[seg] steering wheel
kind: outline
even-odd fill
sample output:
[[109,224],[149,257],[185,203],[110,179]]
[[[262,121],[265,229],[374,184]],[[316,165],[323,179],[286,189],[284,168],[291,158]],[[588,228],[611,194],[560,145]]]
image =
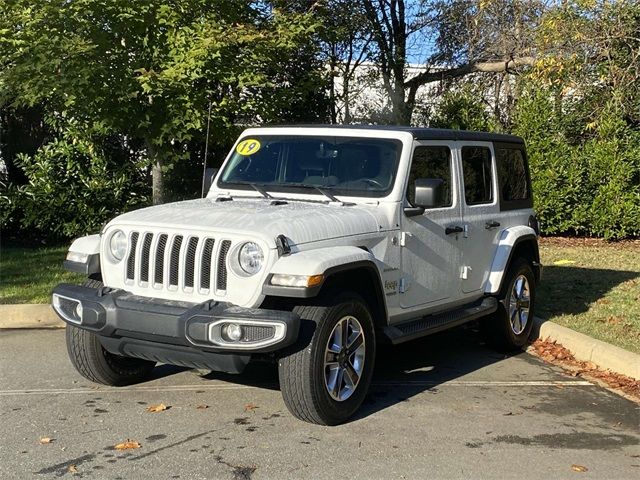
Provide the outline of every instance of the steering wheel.
[[381,189],[383,189],[385,188],[381,183],[376,180],[368,178],[364,179],[361,180],[370,185],[372,185]]

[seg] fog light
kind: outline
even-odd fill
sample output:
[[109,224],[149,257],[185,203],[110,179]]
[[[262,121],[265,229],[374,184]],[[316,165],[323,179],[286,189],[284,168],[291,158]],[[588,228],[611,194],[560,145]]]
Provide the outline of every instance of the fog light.
[[83,308],[81,303],[78,303],[75,310],[75,313],[79,321],[81,321],[82,320]]
[[225,324],[222,329],[223,339],[225,336],[228,340],[236,342],[242,338],[243,334],[243,330],[241,326],[237,324],[233,323]]

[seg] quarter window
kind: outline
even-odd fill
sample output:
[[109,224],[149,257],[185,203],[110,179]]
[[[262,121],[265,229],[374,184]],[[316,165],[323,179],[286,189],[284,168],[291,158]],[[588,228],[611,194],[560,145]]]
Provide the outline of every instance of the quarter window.
[[529,199],[530,195],[526,163],[522,150],[511,148],[498,148],[496,151],[496,156],[501,197],[503,201],[512,201]]
[[407,199],[411,205],[414,205],[415,195],[415,179],[422,178],[442,179],[444,182],[442,189],[442,196],[443,202],[441,207],[448,207],[452,205],[451,181],[452,177],[452,171],[451,152],[448,146],[417,146],[414,151],[409,178],[409,182],[407,192]]
[[490,148],[471,146],[466,146],[462,148],[462,162],[465,194],[465,198],[467,205],[473,205],[493,202],[492,180],[491,153]]

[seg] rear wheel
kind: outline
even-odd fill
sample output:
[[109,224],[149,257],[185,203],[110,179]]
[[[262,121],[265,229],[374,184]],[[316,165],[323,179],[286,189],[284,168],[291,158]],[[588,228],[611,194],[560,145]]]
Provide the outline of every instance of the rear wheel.
[[293,310],[300,315],[303,323],[300,342],[295,352],[280,358],[279,363],[280,386],[285,403],[293,415],[302,420],[323,425],[334,425],[345,422],[360,406],[367,392],[373,371],[375,354],[375,335],[372,317],[365,302],[356,294],[346,294],[316,306],[300,306]]
[[510,265],[502,288],[498,296],[499,304],[496,312],[484,320],[484,328],[489,342],[498,349],[507,351],[522,348],[527,343],[533,327],[535,294],[536,290],[535,277],[533,270],[529,261],[523,258],[517,258]]
[[[93,382],[106,385],[117,386],[127,385],[140,382],[148,378],[155,366],[155,362],[116,355],[109,352],[102,347],[96,334],[72,325],[66,324],[66,342],[68,354],[72,364],[82,376]],[[82,286],[94,288],[99,288],[103,286],[102,282],[96,279],[88,279]]]

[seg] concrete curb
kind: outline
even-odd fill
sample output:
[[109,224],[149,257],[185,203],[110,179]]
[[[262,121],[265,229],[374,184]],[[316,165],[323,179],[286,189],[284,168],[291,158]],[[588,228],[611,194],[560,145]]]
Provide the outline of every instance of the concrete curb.
[[65,326],[64,322],[58,317],[49,304],[13,304],[11,305],[0,305],[0,329],[37,328],[61,328]]
[[592,362],[602,369],[607,369],[640,381],[640,355],[628,351],[599,340],[594,339],[588,336],[552,322],[535,317],[533,335],[538,339],[555,341],[561,344],[571,352],[577,360]]
[[[606,369],[640,380],[640,355],[625,350],[564,327],[553,322],[535,318],[533,335],[539,339],[556,341],[572,352],[576,359],[584,361],[590,361],[601,368]],[[15,305],[0,305],[0,329],[39,328],[62,328],[66,325],[55,313],[49,304],[17,304]]]

